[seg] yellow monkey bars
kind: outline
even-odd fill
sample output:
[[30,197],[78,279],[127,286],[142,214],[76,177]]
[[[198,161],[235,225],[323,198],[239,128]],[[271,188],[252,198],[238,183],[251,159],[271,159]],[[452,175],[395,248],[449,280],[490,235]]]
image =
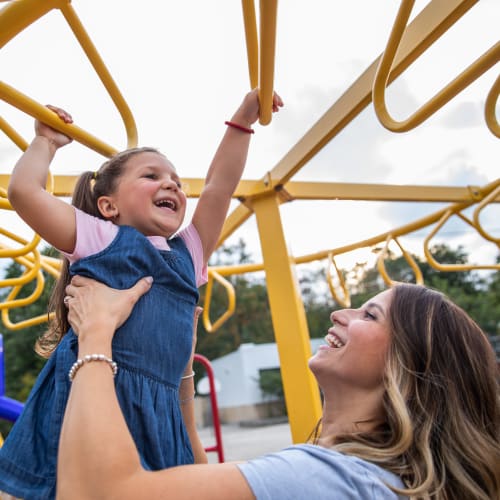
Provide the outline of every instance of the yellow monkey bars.
[[[60,10],[115,105],[122,118],[127,136],[127,147],[137,146],[137,130],[134,118],[126,102],[72,6],[70,0],[18,0],[8,3],[0,12],[0,48],[20,32],[38,19],[54,9]],[[35,118],[45,120],[48,124],[72,137],[88,147],[105,156],[111,156],[116,150],[80,129],[64,124],[59,120],[43,106],[4,83],[0,81],[0,98]],[[5,127],[5,120],[1,121]]]
[[[391,117],[386,107],[385,92],[391,69],[398,49],[405,31],[406,26],[414,4],[414,0],[402,0],[386,49],[383,54],[376,72],[373,87],[373,103],[375,111],[382,125],[393,132],[405,132],[419,125],[423,122],[500,60],[500,42],[497,43],[486,52],[430,100],[419,108],[415,113],[405,120],[398,122]],[[487,111],[490,116],[493,104],[488,103]],[[496,87],[496,94],[498,97],[498,86],[493,85],[492,93]],[[494,131],[495,127],[488,122],[490,129]]]
[[242,5],[244,20],[250,83],[251,88],[259,87],[259,98],[261,109],[259,121],[262,125],[270,124],[272,117],[272,104],[274,85],[274,70],[277,16],[277,0],[260,0],[260,45],[258,41],[256,16],[254,0],[242,0]]

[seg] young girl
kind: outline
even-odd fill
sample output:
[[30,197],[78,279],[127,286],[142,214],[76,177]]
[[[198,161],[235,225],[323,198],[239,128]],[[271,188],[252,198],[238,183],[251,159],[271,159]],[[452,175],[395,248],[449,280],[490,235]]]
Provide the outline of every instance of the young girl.
[[[232,195],[241,177],[246,160],[253,124],[259,117],[258,91],[253,89],[245,98],[231,120],[210,167],[191,224],[177,234],[185,216],[186,200],[178,174],[168,159],[153,148],[135,148],[118,154],[103,164],[99,170],[82,174],[75,189],[72,206],[48,193],[45,188],[49,166],[57,149],[71,142],[70,138],[39,122],[35,124],[36,136],[17,164],[12,174],[8,192],[10,202],[22,219],[45,240],[63,253],[68,258],[51,303],[57,318],[46,335],[39,341],[38,351],[50,357],[39,376],[22,413],[0,451],[0,489],[27,500],[55,497],[56,461],[60,430],[71,382],[72,368],[77,358],[78,341],[67,320],[67,310],[63,302],[64,290],[71,275],[78,274],[91,277],[116,288],[128,288],[142,276],[152,276],[154,285],[137,304],[132,315],[120,329],[113,343],[113,355],[120,367],[116,377],[116,385],[121,405],[145,468],[155,470],[193,462],[193,453],[182,417],[181,404],[192,404],[192,394],[185,396],[184,384],[192,384],[192,369],[187,368],[192,349],[193,319],[198,298],[197,287],[205,282],[207,262],[217,243]],[[49,107],[66,123],[72,123],[71,116],[59,108]],[[276,94],[273,98],[273,112],[283,104]],[[98,454],[107,452],[104,448],[95,450]]]

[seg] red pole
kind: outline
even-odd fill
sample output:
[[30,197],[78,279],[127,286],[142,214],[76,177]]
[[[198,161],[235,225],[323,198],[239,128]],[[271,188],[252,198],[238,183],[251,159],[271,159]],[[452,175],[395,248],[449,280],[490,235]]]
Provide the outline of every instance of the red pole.
[[224,456],[221,429],[216,395],[215,378],[212,366],[209,360],[205,356],[198,354],[194,354],[194,361],[201,363],[205,368],[209,382],[210,390],[210,397],[213,422],[216,443],[214,446],[206,447],[204,451],[209,452],[217,451],[219,463],[224,463]]

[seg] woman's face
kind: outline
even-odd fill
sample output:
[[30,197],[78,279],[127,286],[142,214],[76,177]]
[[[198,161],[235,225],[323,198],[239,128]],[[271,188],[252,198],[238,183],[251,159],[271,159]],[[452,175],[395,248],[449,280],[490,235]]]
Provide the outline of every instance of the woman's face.
[[381,386],[390,338],[388,323],[388,311],[390,306],[392,291],[388,290],[377,295],[358,309],[345,309],[331,313],[332,326],[325,337],[326,345],[320,346],[317,352],[309,361],[309,365],[323,390],[333,383],[337,388],[340,384],[350,388],[357,388],[368,391]]

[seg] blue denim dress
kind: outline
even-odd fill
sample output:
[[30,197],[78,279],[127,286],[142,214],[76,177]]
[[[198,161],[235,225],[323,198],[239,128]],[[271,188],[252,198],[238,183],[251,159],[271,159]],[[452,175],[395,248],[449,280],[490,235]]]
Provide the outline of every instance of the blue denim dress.
[[[194,310],[198,300],[193,263],[188,250],[180,237],[169,240],[170,251],[159,251],[143,235],[133,228],[121,225],[117,236],[109,246],[102,251],[73,263],[70,273],[94,278],[112,287],[122,289],[131,287],[139,278],[150,275],[154,278],[153,287],[138,302],[128,320],[116,333],[113,340],[113,357],[119,367],[115,382],[119,401],[130,431],[139,451],[143,466],[147,469],[156,470],[193,462],[193,453],[183,421],[178,398],[178,388],[183,371],[191,354]],[[38,500],[55,498],[56,464],[60,431],[70,388],[68,371],[77,358],[77,338],[71,329],[65,336],[40,373],[27,401],[23,412],[0,449],[0,489],[20,498]],[[103,442],[102,447],[114,444]],[[95,418],[108,418],[105,414]]]

